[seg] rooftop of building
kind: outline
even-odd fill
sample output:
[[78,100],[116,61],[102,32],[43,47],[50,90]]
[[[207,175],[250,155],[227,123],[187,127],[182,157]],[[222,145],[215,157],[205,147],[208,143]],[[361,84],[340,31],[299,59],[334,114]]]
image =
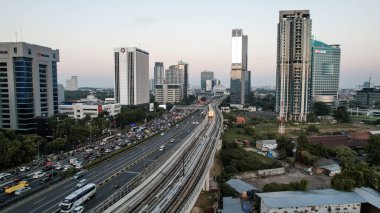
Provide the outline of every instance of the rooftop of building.
[[304,192],[300,191],[286,191],[280,192],[256,193],[269,208],[286,208],[297,207],[314,206],[337,205],[349,204],[362,203],[368,203],[378,208],[380,207],[380,194],[373,190],[368,188],[357,188],[352,192],[346,192],[338,191],[333,189],[313,190],[308,191]]
[[274,139],[270,139],[272,140],[260,140],[256,141],[256,143],[269,144],[276,144],[276,140]]
[[311,143],[316,144],[320,144],[322,145],[335,147],[338,146],[342,146],[342,145],[350,147],[360,147],[365,145],[367,143],[366,142],[361,140],[357,140],[349,136],[345,135],[328,135],[326,136],[312,136],[308,137],[308,141]]
[[332,44],[330,45],[318,40],[316,40],[314,39],[312,43],[313,48],[314,47],[323,48],[338,47],[341,45],[336,44]]
[[238,198],[227,197],[223,197],[223,208],[222,212],[225,213],[238,213],[243,212],[241,206],[240,199]]
[[245,191],[250,191],[254,190],[257,191],[258,189],[250,184],[247,183],[241,180],[237,179],[231,179],[226,182],[226,184],[227,184],[231,187],[236,191],[240,193],[247,192]]

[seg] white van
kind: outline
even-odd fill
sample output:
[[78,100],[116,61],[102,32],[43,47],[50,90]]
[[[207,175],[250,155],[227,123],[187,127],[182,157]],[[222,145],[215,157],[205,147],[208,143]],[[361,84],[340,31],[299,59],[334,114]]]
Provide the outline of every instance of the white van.
[[161,147],[160,145],[159,151],[164,151],[165,150],[165,146],[163,144]]

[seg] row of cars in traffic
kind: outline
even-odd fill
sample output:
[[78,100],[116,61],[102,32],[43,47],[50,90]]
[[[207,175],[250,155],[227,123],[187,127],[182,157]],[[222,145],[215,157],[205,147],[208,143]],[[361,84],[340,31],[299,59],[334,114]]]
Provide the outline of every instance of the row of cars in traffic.
[[[4,192],[8,189],[6,194],[23,195],[33,188],[38,186],[38,183],[43,184],[47,183],[65,171],[74,168],[78,171],[80,171],[85,163],[91,162],[95,159],[103,156],[122,148],[122,147],[131,145],[139,140],[150,136],[166,129],[177,121],[178,116],[183,117],[190,113],[190,110],[186,111],[180,112],[173,112],[165,114],[160,118],[156,119],[137,127],[138,126],[131,127],[128,131],[100,140],[81,148],[65,153],[61,153],[57,155],[51,155],[45,162],[36,164],[36,162],[20,167],[15,171],[11,173],[8,172],[0,173],[0,187]],[[77,188],[82,188],[89,184],[85,178],[77,182]],[[81,178],[81,172],[74,174],[73,179],[77,180]],[[166,147],[161,147],[160,150],[164,151]],[[49,159],[54,159],[55,164]],[[173,138],[170,142],[174,142]]]

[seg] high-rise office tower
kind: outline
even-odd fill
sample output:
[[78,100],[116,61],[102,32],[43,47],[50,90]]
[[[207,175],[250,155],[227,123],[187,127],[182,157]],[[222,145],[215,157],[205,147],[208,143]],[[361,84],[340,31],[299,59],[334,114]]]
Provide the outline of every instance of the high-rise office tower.
[[165,82],[164,83],[165,77],[165,72],[163,62],[155,62],[154,71],[154,84],[164,84]]
[[[168,67],[170,68],[166,70],[165,73],[165,83],[170,84],[184,84],[184,72],[181,68],[180,70],[177,65],[173,65]],[[183,88],[183,85],[182,86]]]
[[149,88],[150,94],[154,94],[154,84],[155,86],[154,82],[154,78],[150,78],[149,81]]
[[206,71],[206,70],[202,72],[201,73],[201,90],[206,91],[206,80],[212,80],[214,77],[214,72],[210,71]]
[[123,47],[114,49],[115,69],[115,98],[117,102],[123,105],[137,105],[149,103],[149,53],[145,51],[135,47]]
[[62,84],[58,84],[58,104],[60,104],[65,101],[64,93],[65,89],[63,85]]
[[[276,86],[276,111],[280,120],[283,124],[286,120],[306,121],[308,106],[308,86],[310,74],[311,48],[311,22],[309,10],[293,10],[291,11],[280,11],[279,15],[278,32],[277,63]],[[283,132],[281,128],[279,132]]]
[[339,45],[329,45],[317,40],[313,40],[312,44],[311,63],[311,70],[310,87],[309,102],[324,102],[331,105],[335,104],[339,87],[340,65],[340,60],[341,50]]
[[247,69],[247,51],[248,39],[247,35],[244,35],[242,29],[232,29],[232,62],[231,71],[230,94],[230,105],[233,107],[241,108],[248,103],[250,96],[251,80],[251,73]]
[[36,128],[35,117],[42,116],[52,116],[58,112],[58,99],[57,76],[57,62],[59,62],[59,51],[46,47],[31,44],[23,42],[2,42],[0,45],[0,105],[0,128],[22,130],[32,130]]
[[165,83],[168,84],[180,84],[180,85],[182,88],[181,99],[184,99],[182,98],[187,97],[187,89],[189,84],[188,81],[188,63],[181,61],[180,62],[179,60],[178,65],[173,65],[168,67],[170,68],[165,71]]
[[78,76],[71,76],[71,78],[67,80],[66,81],[66,90],[70,91],[74,91],[78,90]]
[[184,70],[183,71],[184,75],[183,92],[183,97],[187,97],[187,92],[189,85],[188,77],[189,67],[188,63],[182,61],[178,61],[178,66],[177,64],[178,69]]

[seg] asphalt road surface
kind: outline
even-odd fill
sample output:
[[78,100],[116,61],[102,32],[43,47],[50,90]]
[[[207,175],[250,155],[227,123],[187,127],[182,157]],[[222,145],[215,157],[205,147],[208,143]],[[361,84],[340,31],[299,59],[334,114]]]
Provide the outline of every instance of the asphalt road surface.
[[[114,184],[119,184],[120,187],[132,179],[145,169],[145,164],[149,164],[153,162],[166,152],[179,143],[189,134],[194,130],[196,124],[192,122],[200,122],[203,118],[199,111],[185,119],[180,123],[178,128],[174,127],[165,131],[163,135],[158,135],[138,145],[116,157],[101,164],[93,168],[86,173],[83,178],[88,179],[88,182],[98,184],[132,163],[140,159],[138,163],[131,167],[126,171],[117,176],[110,181],[97,188],[97,191],[94,197],[85,204],[85,210],[89,210],[93,208],[115,192]],[[9,208],[5,212],[25,213],[23,212],[36,213],[48,213],[59,210],[58,204],[67,196],[76,190],[76,185],[78,181],[74,180],[66,180],[49,189],[44,191],[35,196],[27,199]],[[163,145],[165,143],[166,149],[164,152],[158,151],[159,146]],[[154,151],[152,154],[143,159],[140,158],[146,154],[151,152]],[[168,142],[172,139],[176,140],[173,143]]]

